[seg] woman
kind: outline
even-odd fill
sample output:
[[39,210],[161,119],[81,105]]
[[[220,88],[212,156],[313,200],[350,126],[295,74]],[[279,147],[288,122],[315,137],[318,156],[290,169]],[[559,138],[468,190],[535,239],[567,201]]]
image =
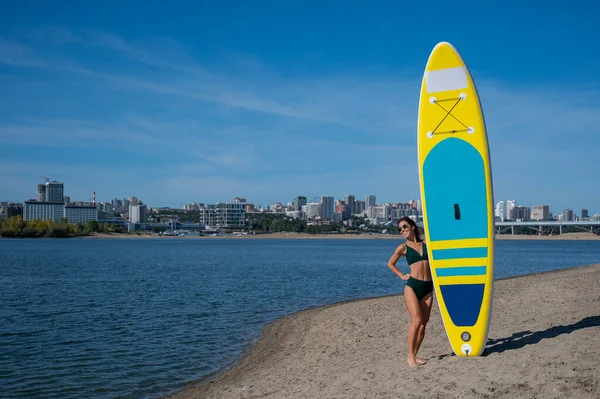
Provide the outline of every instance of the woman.
[[[429,266],[426,243],[421,239],[420,234],[415,222],[406,216],[399,220],[398,225],[402,236],[407,240],[398,246],[388,262],[388,267],[400,278],[407,281],[404,291],[404,296],[407,308],[412,319],[408,334],[408,362],[410,366],[415,366],[425,364],[425,362],[416,356],[424,337],[426,324],[429,320],[433,298],[433,285],[431,273]],[[401,256],[405,256],[410,268],[410,274],[404,274],[395,266]]]

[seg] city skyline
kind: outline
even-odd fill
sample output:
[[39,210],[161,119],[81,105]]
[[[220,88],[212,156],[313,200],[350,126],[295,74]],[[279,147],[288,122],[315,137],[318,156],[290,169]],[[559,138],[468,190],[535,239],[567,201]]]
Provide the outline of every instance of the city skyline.
[[[600,60],[593,51],[600,29],[594,18],[600,11],[600,4],[550,6],[541,13],[537,5],[513,1],[469,6],[471,29],[448,29],[444,18],[460,19],[462,8],[439,1],[426,5],[383,2],[380,7],[360,3],[343,8],[317,2],[271,4],[267,9],[239,2],[235,7],[213,3],[189,4],[184,12],[175,8],[133,1],[118,5],[121,13],[110,13],[111,5],[82,2],[28,5],[14,1],[0,13],[0,131],[0,198],[13,201],[30,198],[30,183],[42,175],[66,182],[71,199],[87,200],[95,190],[99,198],[128,196],[133,193],[158,207],[180,207],[189,202],[216,203],[242,194],[259,205],[290,200],[300,193],[330,194],[337,198],[353,192],[359,199],[374,192],[380,202],[394,202],[397,198],[420,199],[417,165],[416,126],[419,90],[427,57],[437,41],[450,41],[464,56],[479,89],[489,137],[495,200],[515,198],[527,205],[550,204],[553,210],[587,208],[593,213],[599,212],[600,169],[594,163],[600,140],[597,126]],[[422,29],[422,15],[427,15],[429,29]],[[497,30],[509,21],[511,30]],[[436,7],[440,12],[431,15],[428,7]]]
[[[413,201],[417,202],[420,208],[421,197],[404,199],[404,201],[379,201],[377,195],[372,193],[362,197],[351,193],[346,193],[342,196],[332,196],[328,195],[308,196],[304,194],[298,194],[288,201],[276,201],[265,204],[256,203],[248,199],[242,195],[237,195],[232,198],[214,201],[212,204],[221,203],[233,203],[238,199],[243,198],[245,203],[255,205],[261,209],[265,209],[276,204],[293,207],[299,197],[304,198],[305,203],[318,202],[325,198],[333,198],[332,207],[336,201],[344,201],[351,197],[351,201],[359,201],[365,203],[367,208],[370,201],[373,205],[394,204],[406,204]],[[525,204],[514,199],[506,199],[494,200],[493,205],[493,211],[495,216],[500,218],[507,217],[513,207],[525,207],[532,211],[534,207],[542,206],[547,207],[550,215],[558,215],[570,210],[574,216],[585,217],[581,214],[584,210],[590,215],[600,214],[600,210],[585,206],[580,208],[568,207],[560,209],[554,208],[551,204],[542,202],[533,204]],[[46,180],[45,186],[52,186],[56,184],[60,184],[60,190],[59,195],[69,199],[69,202],[95,202],[98,206],[103,203],[110,203],[115,200],[132,200],[136,203],[144,200],[138,196],[123,196],[125,197],[112,196],[106,200],[97,200],[95,190],[89,199],[79,199],[65,194],[69,191],[63,191],[65,181],[51,180],[43,176],[40,177]],[[48,199],[48,195],[45,190],[40,190],[44,184],[38,184],[37,188],[37,197],[31,196],[25,199],[14,201],[8,200],[4,198],[0,198],[0,202],[9,202],[20,203],[28,201],[53,201]],[[144,204],[150,208],[163,208],[184,209],[186,205],[203,203],[210,204],[210,202],[196,201],[189,201],[181,204],[181,207],[170,207],[156,206],[145,201]]]
[[[284,214],[288,217],[309,221],[319,220],[324,222],[349,220],[358,215],[366,217],[375,224],[390,223],[403,217],[409,217],[418,222],[423,216],[421,201],[412,199],[407,202],[377,203],[376,196],[372,194],[366,195],[364,201],[358,199],[352,194],[346,194],[343,199],[332,196],[313,197],[309,202],[305,195],[296,196],[293,201],[272,203],[266,206],[249,202],[243,197],[235,197],[232,202],[227,201],[208,204],[194,202],[186,204],[181,208],[165,208],[181,211],[198,212],[198,222],[207,226],[231,227],[244,225],[246,212],[262,212]],[[143,203],[143,199],[133,196],[125,198],[113,198],[109,201],[96,202],[96,195],[94,191],[90,202],[73,200],[65,194],[64,182],[53,180],[41,175],[46,184],[37,184],[37,198],[17,203],[0,202],[0,220],[21,215],[24,221],[37,220],[67,221],[72,224],[85,224],[92,221],[115,220],[119,223],[127,222],[128,230],[133,231],[149,221],[148,205]],[[565,209],[558,214],[551,211],[549,205],[524,206],[514,199],[497,201],[493,210],[495,221],[502,222],[509,220],[518,222],[531,220],[544,221],[559,220],[563,221],[600,220],[600,212],[590,216],[588,208],[581,209],[581,214],[571,209]],[[152,213],[160,214],[164,207],[158,207]]]

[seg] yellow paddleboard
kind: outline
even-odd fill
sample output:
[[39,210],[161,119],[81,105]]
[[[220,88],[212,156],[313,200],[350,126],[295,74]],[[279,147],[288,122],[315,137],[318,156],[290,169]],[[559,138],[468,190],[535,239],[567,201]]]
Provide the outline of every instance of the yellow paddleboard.
[[429,58],[422,83],[419,108],[418,133],[419,172],[425,232],[430,263],[436,295],[444,324],[453,351],[460,356],[479,356],[485,348],[491,315],[494,260],[494,225],[492,179],[486,128],[476,88],[468,68],[455,48],[449,43],[443,42],[436,45]]

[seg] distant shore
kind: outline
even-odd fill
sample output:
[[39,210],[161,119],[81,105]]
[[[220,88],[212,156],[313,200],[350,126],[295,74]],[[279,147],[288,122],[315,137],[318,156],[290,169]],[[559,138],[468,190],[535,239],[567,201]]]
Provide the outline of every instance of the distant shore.
[[348,398],[555,398],[570,397],[595,399],[600,397],[600,285],[600,264],[497,280],[494,286],[494,303],[487,348],[483,356],[469,359],[456,357],[450,348],[435,299],[420,356],[428,363],[412,369],[406,363],[406,338],[410,320],[402,295],[396,295],[341,303],[305,310],[279,319],[265,326],[261,337],[253,348],[235,365],[223,373],[201,381],[167,397],[173,399],[220,398]]
[[[128,239],[132,238],[155,239],[254,239],[341,239],[358,240],[367,239],[402,240],[401,235],[375,234],[325,234],[291,233],[284,233],[254,234],[235,236],[231,235],[217,236],[162,236],[155,234],[112,234],[96,233],[90,236],[82,237],[83,238],[119,238]],[[600,240],[600,236],[592,233],[585,233],[567,233],[560,235],[546,236],[524,235],[496,235],[496,240]]]
[[[131,233],[127,234],[113,233],[94,233],[88,236],[64,237],[67,238],[92,239],[186,239],[202,239],[206,240],[215,239],[289,239],[312,240],[388,240],[403,240],[400,235],[379,234],[375,233],[353,234],[320,234],[294,233],[286,232],[284,233],[273,233],[259,234],[237,235],[199,236],[190,235],[178,236],[164,236],[156,234],[147,234],[143,233],[139,234]],[[583,233],[567,233],[560,235],[547,236],[525,235],[514,235],[504,234],[495,236],[496,240],[600,240],[600,236],[592,233]],[[20,239],[18,238],[12,238],[0,236],[0,239]]]

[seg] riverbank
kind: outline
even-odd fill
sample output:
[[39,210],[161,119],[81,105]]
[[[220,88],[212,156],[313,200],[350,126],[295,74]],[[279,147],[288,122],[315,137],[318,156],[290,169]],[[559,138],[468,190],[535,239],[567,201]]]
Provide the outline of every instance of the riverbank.
[[427,398],[437,397],[470,398],[533,397],[554,398],[568,397],[593,398],[600,396],[600,384],[597,372],[600,363],[600,264],[495,281],[494,305],[486,355],[472,359],[460,358],[452,354],[435,301],[425,340],[419,354],[428,364],[411,369],[406,362],[406,337],[410,320],[401,295],[349,302],[306,310],[280,319],[266,326],[256,346],[232,368],[214,379],[173,394],[169,398],[337,398],[394,397]]
[[[359,239],[380,239],[402,240],[401,235],[377,234],[319,234],[297,233],[287,233],[281,233],[238,235],[202,236],[161,236],[157,234],[112,234],[96,233],[82,238],[127,238],[162,239],[348,239],[352,240]],[[496,235],[496,240],[600,240],[600,236],[592,233],[566,233],[561,235],[547,236],[523,235],[507,235],[509,234]]]

